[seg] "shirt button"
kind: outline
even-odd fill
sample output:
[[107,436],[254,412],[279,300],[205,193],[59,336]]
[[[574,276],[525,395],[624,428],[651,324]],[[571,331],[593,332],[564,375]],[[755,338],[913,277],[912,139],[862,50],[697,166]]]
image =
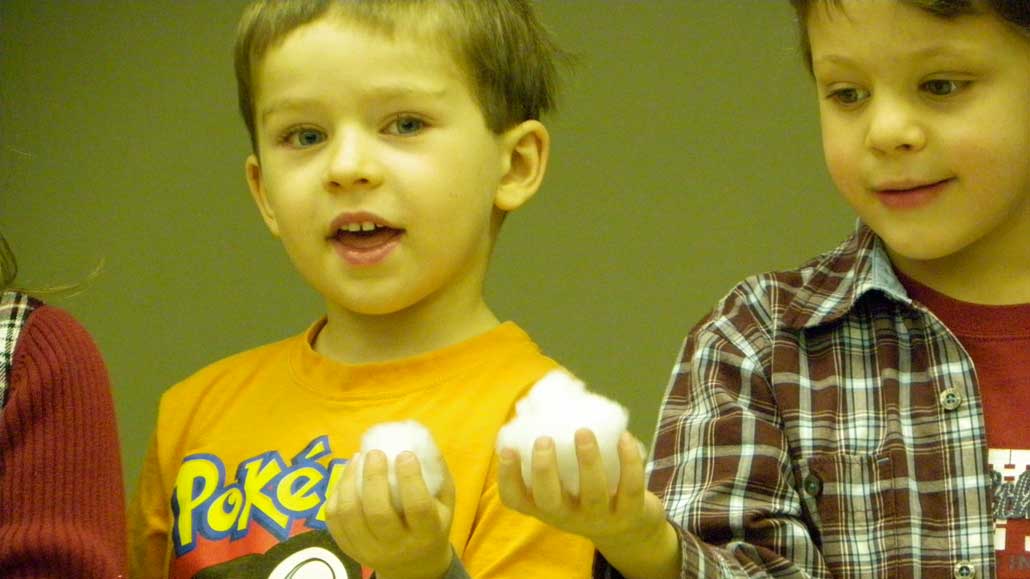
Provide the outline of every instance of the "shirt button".
[[947,388],[940,393],[940,402],[943,408],[948,411],[954,410],[960,407],[962,403],[962,397],[956,388]]
[[808,474],[803,481],[803,487],[805,492],[812,497],[817,497],[821,494],[823,483],[821,479],[816,474]]
[[976,570],[974,566],[967,561],[961,561],[954,567],[954,579],[973,579],[976,575]]

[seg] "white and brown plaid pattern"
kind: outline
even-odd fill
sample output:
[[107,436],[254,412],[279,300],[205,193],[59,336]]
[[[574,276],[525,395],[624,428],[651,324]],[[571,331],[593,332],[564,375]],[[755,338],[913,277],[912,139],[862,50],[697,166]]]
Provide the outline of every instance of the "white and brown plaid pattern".
[[4,291],[0,297],[0,409],[2,409],[6,398],[6,392],[9,381],[14,354],[20,332],[29,314],[38,306],[39,302],[22,293],[11,291]]
[[[736,287],[688,336],[664,400],[649,469],[649,487],[664,499],[670,519],[682,530],[683,577],[937,578],[972,572],[979,578],[994,577],[993,528],[985,430],[975,373],[970,358],[954,336],[928,310],[910,300],[894,274],[882,243],[867,227],[862,226],[839,247],[796,270],[753,276]],[[599,558],[595,577],[620,577]]]

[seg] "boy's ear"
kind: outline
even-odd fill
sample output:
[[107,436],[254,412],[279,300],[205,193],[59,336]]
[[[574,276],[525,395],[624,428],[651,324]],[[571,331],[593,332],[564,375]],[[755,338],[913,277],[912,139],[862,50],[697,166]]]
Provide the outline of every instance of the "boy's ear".
[[506,131],[501,137],[503,141],[505,157],[504,172],[496,194],[494,203],[497,208],[507,212],[517,209],[529,200],[539,188],[545,173],[549,154],[550,138],[547,129],[539,120],[527,120]]
[[245,170],[247,182],[252,196],[260,212],[262,217],[272,234],[278,237],[279,231],[277,220],[273,209],[267,197],[263,184],[261,167],[256,155],[252,154],[247,157],[245,164]]

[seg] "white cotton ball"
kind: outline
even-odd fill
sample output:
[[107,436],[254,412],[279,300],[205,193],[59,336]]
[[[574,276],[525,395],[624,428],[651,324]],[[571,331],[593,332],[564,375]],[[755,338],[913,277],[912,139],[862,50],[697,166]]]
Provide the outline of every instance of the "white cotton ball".
[[385,454],[388,462],[388,479],[392,504],[398,512],[403,512],[397,484],[395,464],[396,457],[402,452],[411,451],[417,456],[421,469],[423,479],[430,494],[435,496],[439,493],[444,477],[441,456],[430,431],[416,420],[407,421],[383,423],[373,426],[362,435],[361,450],[356,460],[356,473],[359,496],[363,489],[363,468],[364,458],[370,450],[380,450]]
[[497,449],[510,448],[520,453],[523,478],[527,487],[531,486],[532,449],[537,437],[548,436],[554,440],[560,477],[563,485],[572,495],[579,495],[579,473],[575,450],[574,434],[578,429],[587,428],[593,432],[598,441],[610,493],[614,494],[619,481],[618,441],[628,424],[628,411],[619,404],[600,395],[588,391],[583,383],[560,369],[549,373],[536,383],[527,395],[516,404],[516,416],[503,427],[498,434]]

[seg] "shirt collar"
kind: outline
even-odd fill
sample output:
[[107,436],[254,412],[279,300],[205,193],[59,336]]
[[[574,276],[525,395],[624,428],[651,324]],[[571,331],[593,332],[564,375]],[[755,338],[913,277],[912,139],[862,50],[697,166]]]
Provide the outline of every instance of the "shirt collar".
[[912,302],[903,286],[895,274],[883,241],[865,224],[858,222],[855,232],[835,249],[812,260],[801,269],[802,285],[785,311],[784,322],[790,329],[806,329],[833,322],[849,313],[864,296],[876,291],[890,299],[911,307]]

